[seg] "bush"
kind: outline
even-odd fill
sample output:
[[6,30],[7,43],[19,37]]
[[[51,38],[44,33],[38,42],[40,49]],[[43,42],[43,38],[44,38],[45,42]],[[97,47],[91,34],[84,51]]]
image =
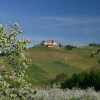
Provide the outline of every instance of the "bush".
[[34,97],[34,100],[100,100],[100,92],[97,92],[91,88],[85,89],[87,90],[75,89],[70,90],[68,89],[65,90],[61,89],[56,88],[52,89],[37,89],[37,93]]
[[73,74],[71,78],[67,79],[66,81],[61,84],[61,86],[63,89],[67,88],[72,89],[73,87],[85,89],[89,87],[94,87],[96,91],[97,90],[100,90],[100,71],[94,70],[92,70],[92,71],[80,73],[81,74]]
[[96,43],[90,43],[89,46],[91,46],[100,47],[100,44]]
[[55,77],[55,79],[51,80],[51,84],[55,84],[59,85],[63,83],[67,78],[67,74],[63,73],[60,74]]
[[72,45],[68,45],[64,47],[66,48],[64,49],[68,50],[72,50],[77,47]]
[[[26,82],[25,80],[26,74],[25,76],[25,71],[30,64],[31,60],[25,57],[28,55],[25,51],[25,47],[29,42],[29,40],[25,38],[21,39],[19,39],[18,40],[17,35],[22,33],[22,30],[20,28],[18,23],[16,23],[13,25],[12,25],[9,23],[3,27],[4,26],[0,25],[0,49],[2,53],[1,54],[3,57],[4,55],[8,62],[7,66],[9,64],[10,64],[11,70],[9,71],[0,71],[0,99],[3,100],[29,100],[27,99],[31,100],[33,92],[32,93],[31,85]],[[3,69],[4,65],[3,60],[2,58],[0,61],[0,69],[4,70]],[[9,29],[10,27],[11,29],[11,30]]]

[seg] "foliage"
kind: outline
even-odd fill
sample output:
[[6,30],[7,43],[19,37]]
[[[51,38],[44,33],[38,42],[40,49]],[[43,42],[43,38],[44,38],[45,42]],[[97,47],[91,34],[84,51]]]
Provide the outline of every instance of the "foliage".
[[66,45],[65,48],[67,50],[74,50],[72,49],[76,48],[76,46],[70,45]]
[[58,44],[60,48],[61,46],[62,48],[62,44],[61,43]]
[[59,85],[63,83],[67,78],[67,74],[63,73],[58,75],[54,78],[56,79],[51,80],[51,84],[55,84]]
[[36,93],[37,92],[35,96],[34,95],[34,100],[100,100],[100,92],[97,92],[91,88],[89,88],[85,90],[78,89],[74,89],[74,88],[71,90],[68,89],[64,90],[58,88],[54,88],[50,89],[52,88],[48,89],[49,88],[45,89],[36,89]]
[[100,44],[96,43],[90,43],[89,46],[91,46],[100,47]]
[[40,44],[40,45],[44,45],[44,39]]
[[100,71],[94,70],[92,70],[92,71],[80,73],[81,74],[73,74],[71,78],[67,79],[64,83],[62,83],[61,87],[64,88],[68,88],[72,89],[73,87],[86,89],[86,88],[90,87],[94,87],[96,91],[97,90],[100,90]]
[[[20,28],[18,23],[16,23],[13,25],[10,24],[12,23],[9,23],[3,27],[1,23],[0,26],[0,49],[1,51],[8,60],[8,64],[12,67],[11,68],[10,72],[6,71],[1,71],[0,74],[0,99],[5,100],[24,100],[31,99],[32,97],[32,92],[31,85],[26,82],[25,80],[26,74],[25,76],[25,71],[31,63],[31,60],[26,58],[27,54],[28,55],[25,51],[25,47],[29,42],[29,40],[25,38],[21,39],[19,39],[18,40],[17,35],[22,33],[22,30]],[[4,69],[2,68],[6,65],[3,64],[3,59],[1,59],[0,64],[0,69]]]

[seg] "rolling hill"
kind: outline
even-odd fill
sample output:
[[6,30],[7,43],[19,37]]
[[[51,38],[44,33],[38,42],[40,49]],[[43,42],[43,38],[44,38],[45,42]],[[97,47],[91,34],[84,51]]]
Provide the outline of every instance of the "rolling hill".
[[43,83],[47,80],[49,80],[53,78],[57,75],[63,73],[67,73],[65,74],[72,75],[73,73],[77,73],[91,68],[97,65],[98,63],[98,61],[100,57],[100,55],[97,55],[93,57],[91,57],[91,53],[94,51],[96,51],[100,48],[97,47],[89,46],[78,47],[72,50],[66,50],[63,48],[48,48],[44,46],[38,46],[30,48],[26,51],[30,53],[30,57],[32,60],[32,66],[31,66],[28,68],[27,73],[29,76],[28,82],[29,81],[33,83]]
[[[75,48],[72,50],[66,50],[63,48],[48,48],[42,45],[37,45],[39,46],[32,47],[28,49],[27,50],[27,51],[30,55],[31,60],[32,58],[32,66],[31,66],[27,69],[26,74],[28,74],[29,77],[28,77],[27,81],[32,83],[33,84],[43,84],[47,82],[52,79],[59,74],[64,73],[69,74],[67,75],[72,75],[74,73],[78,73],[82,71],[84,71],[90,69],[95,66],[96,66],[96,68],[100,68],[98,67],[97,66],[98,62],[98,61],[100,57],[100,55],[97,55],[93,57],[91,57],[91,53],[94,51],[96,51],[100,48],[96,47],[90,46],[84,46]],[[5,70],[9,70],[10,68],[11,67],[7,67],[6,69],[5,67]],[[6,61],[7,61],[4,57],[5,63],[7,65]],[[1,56],[0,59],[2,58]]]

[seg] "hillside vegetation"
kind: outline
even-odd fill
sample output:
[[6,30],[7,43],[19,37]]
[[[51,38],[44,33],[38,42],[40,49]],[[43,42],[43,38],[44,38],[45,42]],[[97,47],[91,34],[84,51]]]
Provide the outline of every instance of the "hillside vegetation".
[[99,66],[98,63],[98,61],[100,57],[100,55],[97,55],[93,57],[91,57],[91,53],[94,51],[96,51],[100,48],[91,46],[78,47],[72,50],[67,50],[63,48],[48,48],[44,46],[40,46],[42,45],[34,47],[28,49],[27,52],[29,52],[30,56],[30,57],[32,60],[32,66],[29,67],[27,71],[27,73],[29,76],[28,81],[35,84],[36,83],[42,84],[43,83],[47,81],[45,80],[49,80],[52,79],[59,74],[64,73],[69,74],[67,75],[72,75],[73,73],[77,73],[82,71],[90,69],[95,66]]
[[[30,57],[32,60],[32,65],[27,69],[26,74],[28,74],[29,78],[28,76],[27,81],[32,83],[33,84],[41,84],[49,81],[46,80],[50,80],[54,78],[58,75],[62,73],[64,73],[68,75],[72,75],[72,74],[81,72],[87,70],[89,70],[93,68],[96,69],[100,69],[98,62],[100,55],[96,55],[93,57],[91,57],[91,53],[94,51],[95,52],[99,49],[98,47],[88,46],[79,47],[72,49],[74,50],[69,50],[62,48],[48,48],[42,45],[37,45],[39,46],[32,47],[27,50],[27,51],[30,55]],[[3,70],[10,70],[10,67],[5,56],[0,56],[0,60],[3,57],[5,65],[8,66]]]

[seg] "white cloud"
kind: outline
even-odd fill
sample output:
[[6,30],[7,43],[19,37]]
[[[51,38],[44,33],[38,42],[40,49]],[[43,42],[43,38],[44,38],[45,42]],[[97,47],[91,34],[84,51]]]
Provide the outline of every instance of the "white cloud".
[[47,28],[56,27],[70,25],[84,24],[91,24],[96,23],[100,23],[100,18],[95,17],[97,18],[86,17],[88,18],[84,17],[86,18],[76,18],[70,17],[72,18],[68,17],[63,17],[65,18],[61,17],[42,17],[40,18],[36,18],[37,21],[36,21],[39,25],[39,23],[43,23],[43,27],[42,25],[41,28]]

